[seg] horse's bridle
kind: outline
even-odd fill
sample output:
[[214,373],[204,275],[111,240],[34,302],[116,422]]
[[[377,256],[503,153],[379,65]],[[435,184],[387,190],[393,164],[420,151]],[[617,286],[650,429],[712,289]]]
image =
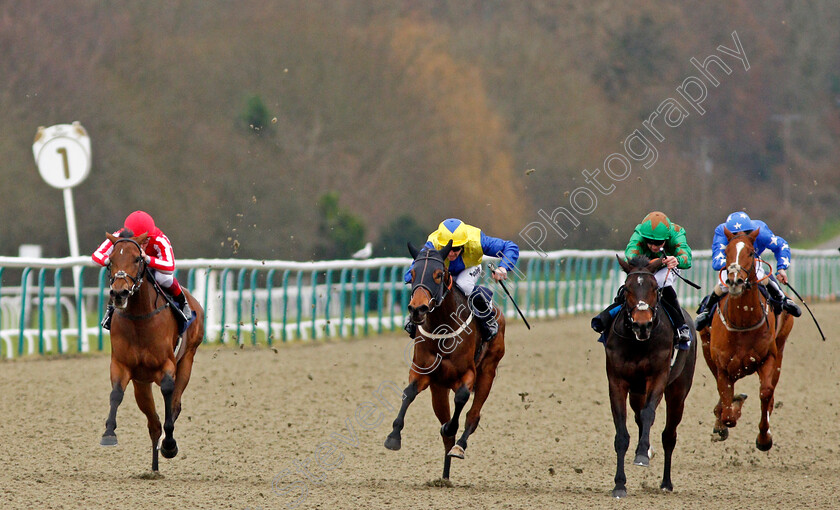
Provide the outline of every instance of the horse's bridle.
[[[452,281],[451,277],[448,285],[444,283],[439,284],[432,281],[432,285],[438,288],[434,292],[428,283],[423,279],[426,275],[426,267],[429,261],[439,262],[444,267],[444,261],[438,254],[437,258],[430,250],[424,250],[415,260],[415,268],[418,262],[423,261],[424,265],[419,282],[412,281],[412,297],[417,288],[424,288],[431,296],[428,313],[432,312],[436,307],[442,304],[447,295],[452,290]],[[448,271],[444,271],[444,279],[448,275]]]
[[[729,274],[733,272],[739,274],[743,273],[745,276],[744,291],[749,290],[754,282],[751,277],[755,276],[755,281],[757,282],[755,248],[751,247],[751,252],[748,257],[752,262],[748,269],[741,267],[737,260],[724,268],[727,272],[727,278],[724,283],[728,286],[732,287],[735,283],[730,280]],[[740,237],[747,237],[745,236],[735,236],[728,242],[730,244]]]
[[140,267],[137,274],[134,277],[122,270],[117,271],[115,274],[111,275],[111,263],[108,264],[109,280],[109,286],[113,286],[114,282],[118,279],[130,280],[133,284],[129,290],[129,297],[131,296],[139,289],[143,282],[143,277],[146,270],[146,264],[142,247],[135,240],[128,238],[122,238],[113,243],[114,249],[116,249],[116,244],[123,242],[130,242],[136,246],[140,253]]
[[[632,317],[633,312],[637,310],[644,311],[650,309],[650,305],[646,302],[641,300],[633,307],[624,306],[625,322],[631,325],[635,323]],[[657,297],[656,304],[653,308],[652,315],[652,324],[651,329],[655,328],[659,319],[658,311],[660,307],[662,289],[657,287],[656,291]],[[632,276],[639,276],[643,275],[651,277],[655,279],[655,274],[648,271],[636,271],[628,274],[624,287],[627,289],[627,283]]]

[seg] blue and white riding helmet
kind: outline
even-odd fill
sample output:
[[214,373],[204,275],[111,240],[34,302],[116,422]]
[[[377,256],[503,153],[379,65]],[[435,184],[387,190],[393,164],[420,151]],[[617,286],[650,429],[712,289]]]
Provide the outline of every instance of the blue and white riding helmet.
[[747,214],[741,210],[737,212],[734,212],[728,216],[726,221],[725,226],[730,232],[735,233],[754,230],[753,222]]

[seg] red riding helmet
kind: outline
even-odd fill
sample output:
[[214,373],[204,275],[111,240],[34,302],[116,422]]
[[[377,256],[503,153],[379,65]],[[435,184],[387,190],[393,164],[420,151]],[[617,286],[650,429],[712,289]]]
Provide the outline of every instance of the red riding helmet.
[[125,219],[124,226],[125,228],[132,231],[134,236],[138,236],[144,233],[148,233],[151,237],[157,234],[157,230],[153,218],[147,213],[143,211],[134,211]]

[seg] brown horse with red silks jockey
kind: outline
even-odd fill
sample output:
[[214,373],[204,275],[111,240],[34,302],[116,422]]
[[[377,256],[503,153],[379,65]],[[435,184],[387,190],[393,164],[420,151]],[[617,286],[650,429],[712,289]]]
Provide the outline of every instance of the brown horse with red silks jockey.
[[[158,444],[163,433],[159,451],[166,458],[174,458],[179,451],[173,435],[175,422],[180,412],[182,395],[189,381],[195,353],[204,336],[204,311],[197,301],[184,289],[192,314],[191,321],[185,322],[176,318],[175,304],[155,282],[147,267],[141,246],[147,237],[145,233],[136,237],[118,237],[106,234],[114,247],[108,267],[110,278],[110,291],[115,309],[110,328],[111,353],[110,376],[112,388],[110,396],[110,410],[101,442],[103,446],[117,446],[116,426],[116,414],[129,381],[133,382],[135,398],[140,409],[146,415],[152,447],[152,472],[158,472]],[[151,387],[153,383],[160,386],[164,401],[164,422],[162,428],[156,409]]]

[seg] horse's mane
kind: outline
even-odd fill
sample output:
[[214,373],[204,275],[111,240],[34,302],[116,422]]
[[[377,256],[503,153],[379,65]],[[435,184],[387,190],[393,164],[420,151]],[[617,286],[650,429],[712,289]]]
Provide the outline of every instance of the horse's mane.
[[638,255],[628,260],[628,264],[635,269],[639,269],[646,268],[650,262],[649,258],[643,255]]
[[133,231],[129,229],[124,229],[119,233],[118,237],[121,238],[130,238],[134,237]]

